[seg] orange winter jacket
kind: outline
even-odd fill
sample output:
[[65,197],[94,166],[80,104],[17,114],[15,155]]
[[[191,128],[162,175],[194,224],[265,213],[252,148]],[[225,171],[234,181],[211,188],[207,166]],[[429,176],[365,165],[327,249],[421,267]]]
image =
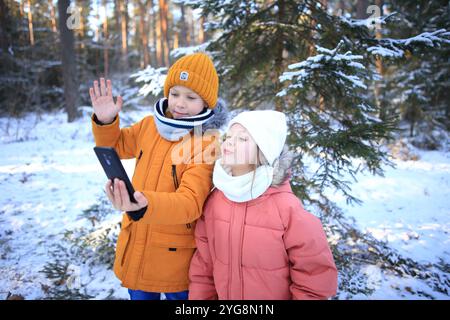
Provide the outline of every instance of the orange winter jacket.
[[[92,127],[96,145],[113,147],[121,159],[136,159],[135,171],[132,180],[134,189],[143,193],[148,201],[148,207],[144,216],[139,221],[133,221],[124,212],[117,242],[114,266],[114,272],[126,288],[151,292],[180,292],[188,289],[188,268],[196,246],[194,236],[195,221],[201,216],[203,205],[212,187],[212,178],[213,162],[217,157],[218,143],[217,134],[204,134],[196,138],[192,132],[177,142],[166,140],[159,134],[153,116],[149,116],[127,128],[119,128],[119,117],[110,125],[98,125],[92,117]],[[218,128],[225,123],[216,120],[225,118],[219,116],[208,129]],[[185,159],[181,164],[178,157],[174,160],[172,153],[180,155]],[[206,163],[197,161],[202,154]],[[224,108],[219,108],[222,112],[226,112]]]

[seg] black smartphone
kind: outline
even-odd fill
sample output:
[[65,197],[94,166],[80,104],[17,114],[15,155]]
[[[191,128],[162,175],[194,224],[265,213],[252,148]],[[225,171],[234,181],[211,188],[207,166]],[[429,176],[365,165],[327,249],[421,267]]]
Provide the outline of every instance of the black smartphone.
[[98,159],[100,162],[108,178],[114,182],[114,179],[117,178],[124,181],[126,187],[129,195],[131,202],[137,203],[134,197],[134,189],[120,160],[114,148],[108,147],[94,147],[94,150]]

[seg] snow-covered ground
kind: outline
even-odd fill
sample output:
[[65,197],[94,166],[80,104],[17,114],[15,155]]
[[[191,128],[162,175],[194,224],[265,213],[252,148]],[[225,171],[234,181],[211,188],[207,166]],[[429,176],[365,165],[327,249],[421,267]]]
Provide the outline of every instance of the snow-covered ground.
[[[338,206],[344,210],[346,216],[354,218],[358,229],[370,233],[378,240],[385,241],[403,257],[410,258],[424,265],[437,263],[441,261],[450,264],[450,153],[439,151],[422,151],[410,146],[419,160],[394,160],[395,168],[388,166],[384,167],[384,177],[372,175],[368,173],[357,175],[357,182],[352,185],[351,194],[364,202],[360,205],[348,205],[341,194],[328,192],[329,198],[336,202]],[[370,299],[424,299],[420,296],[415,297],[414,292],[424,292],[437,299],[450,299],[450,296],[434,291],[422,282],[410,277],[401,278],[384,275],[376,266],[368,266],[364,272],[367,276],[374,292],[368,297],[360,295],[353,298]]]
[[[42,285],[52,285],[41,271],[51,259],[49,252],[55,244],[62,242],[63,233],[67,230],[91,226],[91,221],[79,218],[82,211],[93,205],[103,193],[106,178],[93,151],[94,146],[89,115],[73,123],[67,123],[65,113],[46,115],[35,126],[36,116],[32,114],[18,122],[12,120],[9,124],[10,128],[7,134],[8,119],[0,119],[1,140],[0,173],[0,298],[5,298],[9,292],[22,295],[27,299],[38,299],[43,297]],[[101,270],[91,277],[97,285],[105,288],[105,292],[97,294],[100,299],[107,293],[106,288],[110,287],[116,289],[116,298],[128,298],[128,294],[111,271]],[[81,273],[81,282],[91,283],[92,280],[82,281],[86,274]],[[133,165],[127,160],[127,168]],[[134,116],[140,116],[137,112]]]
[[364,202],[361,206],[347,206],[343,197],[338,195],[330,196],[341,208],[345,208],[347,214],[355,218],[360,229],[370,231],[378,240],[385,240],[402,254],[422,263],[431,262],[437,263],[440,258],[450,263],[450,154],[437,151],[424,151],[414,150],[420,156],[418,161],[395,161],[396,168],[385,167],[384,177],[374,176],[367,173],[357,176],[358,182],[352,185],[352,194]]
[[[0,299],[6,298],[9,293],[22,295],[27,299],[45,298],[44,288],[53,284],[41,271],[52,258],[49,253],[56,244],[62,244],[64,231],[82,227],[92,227],[92,222],[79,217],[82,211],[94,205],[102,195],[106,179],[92,149],[93,144],[88,110],[83,118],[73,123],[67,123],[65,113],[47,114],[36,122],[36,115],[30,115],[18,122],[0,117]],[[359,174],[357,183],[352,185],[352,193],[365,202],[360,206],[349,206],[339,194],[328,193],[350,217],[354,217],[358,228],[370,232],[378,239],[388,241],[389,245],[398,250],[401,254],[423,263],[436,263],[440,259],[450,264],[450,154],[444,152],[415,150],[419,157],[418,161],[405,161],[395,160],[396,168],[385,167],[385,177],[372,176],[368,174]],[[414,298],[415,287],[423,290],[423,284],[415,279],[385,276],[376,266],[368,266],[366,271],[375,292],[370,296],[357,296],[353,298],[395,299]],[[81,282],[88,292],[98,300],[111,296],[120,299],[128,299],[128,294],[111,271],[100,266],[91,270],[75,265],[80,272]],[[127,113],[128,122],[140,120],[148,110]],[[133,170],[133,161],[124,161],[130,176]],[[435,298],[450,299],[444,294],[432,293]],[[397,288],[411,287],[406,296]],[[121,217],[117,212],[116,220]]]

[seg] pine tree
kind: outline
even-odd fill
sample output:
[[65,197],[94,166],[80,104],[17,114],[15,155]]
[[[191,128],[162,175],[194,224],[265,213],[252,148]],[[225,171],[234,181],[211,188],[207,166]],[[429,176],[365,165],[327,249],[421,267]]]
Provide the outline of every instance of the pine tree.
[[78,109],[78,96],[77,92],[78,86],[78,79],[76,75],[76,63],[75,59],[74,36],[73,30],[71,30],[66,22],[69,18],[67,11],[66,11],[70,4],[70,0],[58,0],[59,25],[60,41],[61,48],[62,70],[64,81],[64,95],[65,109],[67,113],[69,122],[75,121],[81,114]]
[[[389,134],[393,129],[393,121],[383,121],[376,116],[378,110],[370,101],[365,93],[367,89],[367,84],[371,79],[365,67],[361,62],[365,58],[361,55],[355,55],[345,49],[344,41],[342,41],[332,50],[316,46],[317,54],[299,63],[289,65],[289,70],[282,75],[280,81],[289,83],[287,88],[277,94],[281,97],[285,97],[292,101],[291,108],[284,111],[289,115],[291,132],[289,141],[301,155],[298,159],[299,163],[293,167],[294,171],[293,187],[299,192],[301,197],[310,200],[309,195],[310,191],[321,194],[326,187],[331,187],[341,191],[346,195],[348,200],[356,200],[349,192],[349,181],[342,180],[341,173],[348,172],[352,176],[365,167],[375,172],[380,169],[380,162],[387,162],[386,156],[382,150],[379,142],[383,139],[389,139]],[[312,175],[303,171],[304,166],[300,161],[305,157],[310,157],[314,159],[317,167]],[[354,168],[352,160],[360,160],[360,166]]]
[[[388,65],[398,59],[404,59],[406,53],[416,48],[429,48],[446,41],[447,34],[445,30],[439,30],[404,39],[393,39],[388,36],[377,37],[372,25],[385,26],[396,15],[390,15],[362,20],[351,19],[349,15],[336,16],[329,13],[334,11],[330,2],[281,0],[277,1],[199,1],[191,0],[184,3],[202,10],[202,15],[210,17],[210,21],[205,26],[206,30],[217,32],[206,49],[214,55],[231,108],[270,108],[282,111],[289,115],[290,123],[289,144],[298,154],[293,180],[297,193],[304,199],[312,200],[312,193],[323,195],[326,186],[333,186],[344,194],[349,201],[356,200],[349,192],[349,181],[342,181],[341,174],[346,172],[353,176],[359,169],[366,168],[374,173],[381,173],[381,166],[390,162],[380,143],[391,138],[395,128],[395,112],[385,115],[370,89],[378,76],[375,65],[375,59],[385,59]],[[309,177],[303,163],[309,155],[319,165]],[[362,163],[358,169],[353,167],[354,159]]]
[[[60,69],[61,65],[59,50],[49,50],[48,43],[54,43],[58,41],[58,34],[54,32],[50,15],[51,9],[47,1],[39,4],[34,1],[27,2],[21,14],[19,2],[9,0],[1,0],[0,5],[0,16],[2,44],[0,54],[0,89],[1,113],[18,117],[29,111],[42,112],[61,107],[62,102]],[[28,10],[32,10],[33,40],[33,45],[30,44],[30,27]]]
[[[415,123],[426,121],[431,128],[440,123],[450,129],[449,113],[450,87],[449,75],[450,71],[450,48],[447,31],[447,39],[444,43],[436,42],[432,51],[421,48],[416,48],[407,54],[406,57],[387,80],[387,84],[395,88],[393,92],[399,99],[395,100],[391,107],[399,109],[403,119],[407,120],[410,124],[409,136],[416,136]],[[450,4],[446,1],[417,1],[413,2],[401,1],[394,1],[390,4],[391,10],[398,12],[399,19],[406,22],[407,27],[400,28],[396,26],[389,31],[403,37],[413,37],[415,33],[426,33],[433,34],[440,30],[450,30]]]

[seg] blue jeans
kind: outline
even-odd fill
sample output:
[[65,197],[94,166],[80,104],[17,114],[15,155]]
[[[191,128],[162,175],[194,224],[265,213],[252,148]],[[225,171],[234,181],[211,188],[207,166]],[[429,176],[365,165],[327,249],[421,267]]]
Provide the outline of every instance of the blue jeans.
[[[155,292],[147,292],[139,290],[134,290],[128,289],[128,291],[130,295],[130,299],[133,300],[161,300],[161,293]],[[167,300],[188,300],[188,292],[187,290],[185,291],[170,293],[164,293],[166,297]]]

